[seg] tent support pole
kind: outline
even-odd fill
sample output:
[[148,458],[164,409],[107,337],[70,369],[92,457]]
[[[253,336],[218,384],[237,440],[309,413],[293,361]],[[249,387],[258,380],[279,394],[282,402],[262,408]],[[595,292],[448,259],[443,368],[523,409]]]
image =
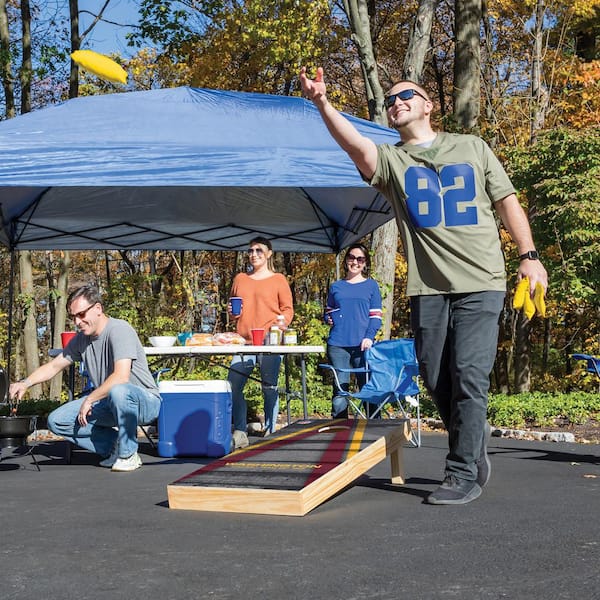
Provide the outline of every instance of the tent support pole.
[[10,265],[9,288],[8,323],[8,333],[7,356],[7,373],[9,381],[11,381],[11,366],[12,344],[13,316],[14,292],[15,265],[16,255],[15,248],[11,248],[10,253]]

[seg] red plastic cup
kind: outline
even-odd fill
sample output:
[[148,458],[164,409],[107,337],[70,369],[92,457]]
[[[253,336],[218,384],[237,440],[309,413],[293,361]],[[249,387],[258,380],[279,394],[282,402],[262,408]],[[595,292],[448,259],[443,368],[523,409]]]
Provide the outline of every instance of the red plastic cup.
[[77,334],[76,332],[75,332],[65,332],[61,333],[61,339],[63,350],[68,344]]
[[265,329],[263,328],[258,328],[254,329],[251,329],[252,340],[252,344],[257,346],[262,345],[263,345],[265,333]]

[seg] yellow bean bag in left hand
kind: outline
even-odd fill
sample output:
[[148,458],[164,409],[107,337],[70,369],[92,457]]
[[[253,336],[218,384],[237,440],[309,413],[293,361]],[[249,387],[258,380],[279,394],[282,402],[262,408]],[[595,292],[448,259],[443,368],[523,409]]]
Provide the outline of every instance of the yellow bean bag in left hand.
[[118,63],[106,56],[90,50],[78,50],[70,54],[73,61],[86,70],[94,74],[100,78],[115,83],[121,83],[125,84],[127,81],[127,73]]

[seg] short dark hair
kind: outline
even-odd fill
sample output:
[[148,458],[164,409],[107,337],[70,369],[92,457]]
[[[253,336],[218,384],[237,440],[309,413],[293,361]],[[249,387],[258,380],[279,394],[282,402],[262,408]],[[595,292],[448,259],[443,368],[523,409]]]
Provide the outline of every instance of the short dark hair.
[[102,304],[102,298],[100,292],[96,286],[91,284],[87,284],[74,289],[70,292],[66,302],[67,310],[75,300],[81,297],[85,298],[91,305],[98,303]]

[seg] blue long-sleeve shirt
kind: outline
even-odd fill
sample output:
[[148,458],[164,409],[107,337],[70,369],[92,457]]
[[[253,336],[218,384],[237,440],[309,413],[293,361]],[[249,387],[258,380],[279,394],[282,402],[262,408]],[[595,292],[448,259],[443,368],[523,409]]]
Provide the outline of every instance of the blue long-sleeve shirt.
[[331,328],[327,343],[333,346],[359,346],[364,338],[374,339],[381,326],[382,318],[382,305],[381,294],[377,282],[370,277],[364,281],[357,283],[350,283],[345,280],[338,280],[330,286],[325,314],[331,316],[334,324]]

